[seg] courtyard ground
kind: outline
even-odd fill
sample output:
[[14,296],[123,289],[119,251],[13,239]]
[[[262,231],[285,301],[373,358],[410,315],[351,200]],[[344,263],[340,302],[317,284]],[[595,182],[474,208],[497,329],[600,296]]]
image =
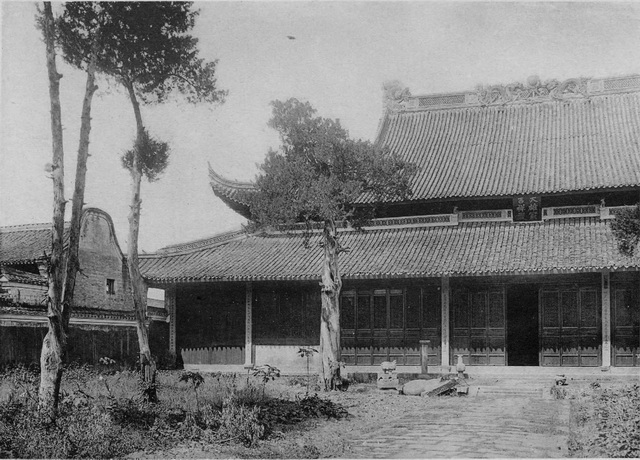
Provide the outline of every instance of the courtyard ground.
[[350,458],[473,458],[638,457],[640,453],[640,386],[637,372],[614,376],[599,370],[577,376],[567,375],[567,386],[556,385],[555,374],[477,376],[466,380],[468,393],[426,397],[401,395],[395,390],[379,390],[374,383],[353,382],[346,392],[321,392],[311,376],[280,377],[273,380],[238,374],[201,374],[179,371],[162,371],[159,375],[159,404],[151,405],[139,400],[140,391],[137,372],[81,366],[68,368],[63,384],[61,412],[53,425],[34,417],[38,378],[36,369],[17,368],[0,375],[0,457],[45,458]]
[[[557,399],[549,392],[554,385],[553,379],[532,381],[486,379],[468,381],[474,394],[467,396],[443,396],[431,398],[400,395],[394,390],[381,391],[373,384],[355,384],[346,392],[324,393],[320,395],[343,405],[351,416],[342,420],[313,420],[262,443],[256,448],[247,448],[235,445],[186,445],[163,452],[140,452],[131,456],[139,458],[324,458],[332,457],[351,458],[548,458],[572,456],[576,453],[569,450],[570,438],[577,436],[571,425],[571,395],[577,395],[590,386],[591,380],[569,381],[567,386],[561,388],[567,398]],[[617,387],[630,383],[627,379],[602,380],[602,387]]]

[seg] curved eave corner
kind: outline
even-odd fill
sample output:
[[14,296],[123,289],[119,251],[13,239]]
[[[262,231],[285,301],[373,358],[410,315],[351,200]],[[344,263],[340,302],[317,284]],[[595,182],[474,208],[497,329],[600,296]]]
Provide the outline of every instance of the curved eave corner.
[[209,171],[210,183],[214,194],[222,200],[229,208],[248,219],[250,218],[250,195],[255,192],[254,184],[249,182],[241,182],[227,179],[215,172],[209,162]]

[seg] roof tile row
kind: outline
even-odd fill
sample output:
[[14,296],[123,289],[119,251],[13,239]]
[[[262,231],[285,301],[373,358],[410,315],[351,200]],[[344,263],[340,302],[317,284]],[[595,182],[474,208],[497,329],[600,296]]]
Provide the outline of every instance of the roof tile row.
[[[341,271],[345,279],[370,279],[390,277],[428,277],[448,274],[456,276],[525,273],[564,271],[586,271],[604,269],[640,269],[640,256],[628,257],[620,254],[608,223],[596,218],[577,218],[552,220],[538,223],[487,222],[477,223],[464,223],[457,226],[400,228],[362,231],[347,231],[340,234],[341,244],[349,248],[349,252],[340,256]],[[320,235],[313,235],[307,248],[304,244],[304,236],[297,234],[253,235],[212,246],[178,254],[144,255],[140,256],[141,270],[144,277],[157,283],[188,281],[315,280],[320,278],[322,252],[318,246]]]

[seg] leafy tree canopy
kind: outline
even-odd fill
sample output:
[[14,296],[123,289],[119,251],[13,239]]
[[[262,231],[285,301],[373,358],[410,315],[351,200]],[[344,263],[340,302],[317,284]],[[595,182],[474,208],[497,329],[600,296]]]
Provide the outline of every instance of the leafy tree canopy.
[[620,210],[611,224],[612,231],[618,243],[618,247],[621,253],[631,256],[634,252],[640,242],[640,203],[632,208],[624,208]]
[[97,53],[97,68],[100,72],[113,77],[126,85],[131,83],[144,103],[161,103],[176,90],[190,103],[205,102],[222,102],[227,92],[216,89],[215,69],[217,60],[208,62],[199,56],[197,45],[198,40],[187,33],[193,28],[198,11],[191,11],[192,2],[68,2],[58,22],[58,42],[62,49],[65,61],[79,68],[86,68],[93,50]]
[[373,215],[373,205],[364,206],[359,200],[366,195],[373,203],[391,199],[403,199],[411,195],[410,179],[416,168],[389,151],[367,141],[351,139],[338,121],[316,116],[316,110],[308,103],[293,98],[284,102],[272,101],[272,117],[268,125],[279,132],[282,144],[278,150],[269,150],[256,181],[257,192],[253,197],[251,205],[252,220],[259,225],[289,224],[302,221],[348,220],[357,225]]
[[147,130],[143,129],[142,135],[137,137],[133,148],[125,152],[121,159],[123,167],[128,170],[132,170],[134,161],[134,155],[138,154],[138,167],[141,174],[146,177],[149,182],[153,182],[159,179],[160,174],[165,170],[168,164],[170,149],[168,144],[155,138],[149,134]]

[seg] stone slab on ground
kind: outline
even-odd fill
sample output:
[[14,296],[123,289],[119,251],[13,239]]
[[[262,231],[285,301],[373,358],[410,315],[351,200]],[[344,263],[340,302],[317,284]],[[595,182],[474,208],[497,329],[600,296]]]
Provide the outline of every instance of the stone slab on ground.
[[425,392],[420,396],[433,397],[438,396],[452,389],[458,385],[458,380],[450,380],[445,382],[441,382],[442,384],[430,391]]
[[445,386],[450,385],[452,381],[442,381],[439,379],[435,379],[425,380],[419,379],[421,380],[413,380],[408,382],[403,385],[401,393],[405,395],[421,395],[425,394],[430,395],[430,393],[436,392],[439,388]]

